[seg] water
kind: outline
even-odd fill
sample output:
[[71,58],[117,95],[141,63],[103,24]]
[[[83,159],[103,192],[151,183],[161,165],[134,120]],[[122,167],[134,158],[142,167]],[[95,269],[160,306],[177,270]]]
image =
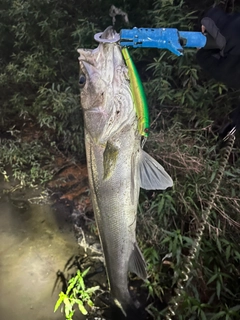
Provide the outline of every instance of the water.
[[[52,292],[56,278],[57,271],[63,269],[67,261],[71,256],[79,254],[79,248],[72,229],[72,224],[69,218],[69,212],[63,207],[54,210],[50,204],[31,204],[26,200],[32,191],[21,191],[17,193],[6,195],[0,190],[0,298],[0,320],[59,320],[66,319],[59,309],[56,313],[53,312],[61,287],[59,283],[53,293]],[[84,319],[79,314],[73,319]],[[2,182],[0,189],[3,189],[5,186]]]

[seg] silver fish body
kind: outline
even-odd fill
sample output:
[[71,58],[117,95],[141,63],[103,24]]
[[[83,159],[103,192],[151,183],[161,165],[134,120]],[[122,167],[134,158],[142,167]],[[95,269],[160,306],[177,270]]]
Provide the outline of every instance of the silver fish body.
[[[104,254],[107,273],[112,297],[116,303],[126,315],[128,309],[134,305],[128,290],[128,271],[135,272],[142,280],[147,278],[146,264],[136,242],[136,225],[137,207],[140,187],[147,189],[165,189],[172,186],[172,180],[162,167],[141,148],[141,137],[138,131],[138,122],[129,82],[128,71],[123,59],[120,47],[117,43],[100,43],[96,49],[91,50],[79,49],[81,101],[84,114],[85,136],[85,143],[90,187],[93,206],[96,221]],[[114,38],[114,30],[109,26],[101,36],[107,39]]]

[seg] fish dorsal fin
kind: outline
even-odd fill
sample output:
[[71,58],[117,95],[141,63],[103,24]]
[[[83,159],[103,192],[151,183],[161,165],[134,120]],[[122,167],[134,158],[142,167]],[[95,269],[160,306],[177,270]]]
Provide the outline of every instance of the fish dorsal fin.
[[146,280],[147,276],[146,265],[146,263],[142,254],[136,242],[134,245],[134,248],[130,257],[129,264],[129,271],[136,274],[138,277],[144,280]]
[[140,161],[139,173],[140,177],[140,187],[147,190],[164,190],[169,187],[173,187],[173,182],[171,178],[162,166],[154,159],[148,154],[145,151],[141,150]]

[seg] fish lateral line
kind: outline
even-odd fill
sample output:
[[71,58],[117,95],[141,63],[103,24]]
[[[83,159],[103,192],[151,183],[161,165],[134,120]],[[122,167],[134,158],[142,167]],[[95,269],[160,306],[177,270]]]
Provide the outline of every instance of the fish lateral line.
[[146,137],[146,139],[149,135],[150,120],[149,119],[149,112],[148,107],[147,100],[141,80],[139,74],[126,46],[121,49],[124,60],[128,69],[128,71],[130,82],[130,86],[133,98],[135,108],[138,120],[138,128],[140,135]]

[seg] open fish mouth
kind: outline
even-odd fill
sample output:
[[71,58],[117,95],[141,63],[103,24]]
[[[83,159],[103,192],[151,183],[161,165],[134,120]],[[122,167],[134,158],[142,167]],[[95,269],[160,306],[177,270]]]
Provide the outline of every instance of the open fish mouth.
[[114,43],[119,41],[120,39],[120,35],[114,30],[112,26],[109,26],[108,28],[103,31],[105,32],[101,32],[94,35],[94,38],[97,42],[102,43]]
[[[120,38],[119,34],[116,31],[111,25],[102,32],[95,35],[95,40],[100,44],[94,49],[78,49],[79,55],[80,70],[84,73],[87,78],[89,85],[93,83],[93,78],[95,83],[99,83],[95,87],[100,89],[100,85],[106,89],[112,83],[114,79],[118,79],[119,68],[124,71],[126,75],[125,66],[120,48],[117,42]],[[121,87],[118,83],[112,87]]]
[[[80,55],[79,59],[80,63],[84,64],[87,63],[93,67],[97,65],[99,60],[105,61],[105,56],[108,50],[112,51],[113,50],[109,48],[109,46],[107,50],[105,45],[104,47],[104,44],[112,44],[116,43],[120,40],[120,36],[112,26],[107,27],[103,32],[98,33],[94,35],[94,39],[99,43],[98,47],[94,49],[78,49],[78,51]],[[101,54],[101,59],[100,57]]]

